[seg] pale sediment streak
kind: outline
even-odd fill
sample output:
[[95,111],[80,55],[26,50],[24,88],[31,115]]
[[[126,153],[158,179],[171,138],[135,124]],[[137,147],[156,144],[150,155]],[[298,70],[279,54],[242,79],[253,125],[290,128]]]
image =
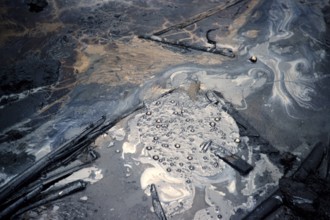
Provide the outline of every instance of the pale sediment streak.
[[[270,11],[269,11],[271,23],[270,37],[269,42],[275,42],[279,40],[287,39],[293,36],[294,32],[290,31],[290,26],[292,21],[293,21],[292,4],[289,6],[284,7],[285,4],[290,4],[290,1],[285,1],[279,0],[278,3],[282,5],[275,5],[275,3]],[[283,13],[278,13],[280,11]],[[290,9],[289,7],[291,7],[291,11]]]
[[[51,86],[43,86],[35,88],[28,90],[26,90],[20,93],[15,94],[3,95],[0,98],[0,103],[3,102],[5,102],[5,100],[9,100],[9,104],[10,103],[14,102],[19,101],[31,95],[38,93],[42,91],[46,91],[51,88],[49,87]],[[4,107],[6,104],[2,105],[0,105],[0,109],[4,108]]]

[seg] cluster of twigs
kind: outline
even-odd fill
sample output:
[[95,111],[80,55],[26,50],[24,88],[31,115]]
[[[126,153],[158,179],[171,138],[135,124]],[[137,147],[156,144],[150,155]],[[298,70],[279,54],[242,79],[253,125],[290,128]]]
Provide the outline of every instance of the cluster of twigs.
[[[86,128],[79,135],[60,146],[37,161],[35,163],[13,178],[0,188],[0,219],[6,219],[15,217],[29,210],[39,206],[64,197],[75,192],[85,189],[88,183],[80,179],[64,185],[56,186],[54,184],[67,177],[73,173],[85,167],[98,158],[98,155],[90,146],[95,140],[99,136],[115,125],[120,120],[132,112],[127,113],[116,119],[106,122],[106,116],[91,124]],[[89,154],[89,161],[82,163],[72,163],[84,152]],[[136,108],[140,108],[140,105]]]
[[[89,148],[90,145],[99,134],[101,125],[106,121],[104,116],[100,120],[90,125],[79,135],[51,152],[39,160],[5,184],[0,190],[0,219],[9,218],[14,214],[18,215],[23,213],[28,210],[49,202],[63,197],[72,193],[83,189],[86,187],[87,183],[81,180],[75,181],[59,187],[51,187],[57,182],[67,177],[73,173],[81,169],[97,158],[96,152]],[[91,160],[82,164],[72,166],[71,162],[77,159],[78,156],[85,151],[88,151]]]

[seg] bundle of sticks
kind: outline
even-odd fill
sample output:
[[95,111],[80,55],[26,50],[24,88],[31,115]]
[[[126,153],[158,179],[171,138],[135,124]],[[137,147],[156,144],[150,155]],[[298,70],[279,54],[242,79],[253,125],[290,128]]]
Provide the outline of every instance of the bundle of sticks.
[[[55,149],[37,161],[32,165],[19,174],[14,177],[0,188],[0,219],[8,219],[13,218],[27,211],[42,205],[61,198],[86,188],[87,182],[82,180],[78,180],[62,185],[55,184],[69,176],[75,172],[89,165],[98,158],[98,154],[90,147],[97,137],[104,133],[116,124],[120,120],[141,107],[139,104],[135,109],[120,116],[113,120],[106,121],[106,117],[102,116],[100,119],[86,127],[80,134]],[[88,155],[87,161],[83,162],[77,162],[78,157],[84,153]]]

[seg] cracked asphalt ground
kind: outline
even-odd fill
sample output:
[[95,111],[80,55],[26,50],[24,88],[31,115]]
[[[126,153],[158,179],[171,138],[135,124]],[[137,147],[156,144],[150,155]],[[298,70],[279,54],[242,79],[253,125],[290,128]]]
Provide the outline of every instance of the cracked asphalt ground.
[[[216,182],[208,179],[199,184],[190,184],[191,190],[182,198],[172,191],[171,197],[165,197],[164,187],[179,183],[171,177],[155,186],[160,189],[159,196],[169,219],[206,219],[210,218],[241,219],[276,189],[280,177],[284,175],[284,168],[279,161],[288,151],[297,157],[290,169],[292,174],[318,141],[329,146],[330,116],[329,42],[330,5],[328,0],[317,1],[277,0],[266,1],[248,0],[170,1],[96,1],[62,1],[58,0],[38,1],[5,1],[0,2],[0,75],[1,79],[0,86],[0,182],[1,186],[39,159],[82,131],[88,124],[97,120],[104,114],[109,119],[115,119],[142,103],[147,107],[172,90],[179,90],[189,102],[199,103],[208,91],[218,91],[235,110],[234,119],[238,123],[237,113],[247,131],[240,130],[240,136],[246,145],[239,155],[254,166],[254,170],[244,177],[229,167],[228,179]],[[158,219],[153,210],[149,189],[142,184],[155,179],[145,177],[149,171],[151,177],[167,168],[153,163],[142,163],[138,150],[144,147],[133,138],[138,128],[131,123],[137,111],[121,121],[113,128],[96,140],[92,147],[101,155],[92,165],[69,179],[82,178],[90,183],[84,191],[37,208],[22,215],[21,219]],[[142,127],[142,131],[154,132],[150,127]],[[180,212],[172,211],[181,206],[186,207]],[[137,151],[127,148],[133,142]],[[257,134],[261,140],[250,138]],[[187,185],[180,185],[185,193]],[[256,62],[252,62],[251,56],[256,56]],[[168,156],[168,151],[158,150]],[[217,198],[209,195],[220,194]]]

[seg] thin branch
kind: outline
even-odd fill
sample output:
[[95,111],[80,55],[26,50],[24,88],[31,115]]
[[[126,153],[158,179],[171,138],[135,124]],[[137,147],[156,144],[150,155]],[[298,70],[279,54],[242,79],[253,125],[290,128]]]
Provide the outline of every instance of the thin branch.
[[243,1],[244,0],[230,0],[226,2],[225,3],[213,8],[209,9],[208,10],[196,15],[189,19],[183,22],[169,27],[154,33],[153,35],[158,36],[168,32],[172,30],[181,29],[200,21],[213,15],[221,11],[229,8]]
[[232,58],[236,57],[235,56],[234,52],[229,48],[215,47],[209,48],[201,46],[195,45],[189,45],[183,42],[178,42],[180,41],[174,42],[169,41],[165,38],[162,38],[158,36],[152,35],[140,35],[139,38],[153,41],[168,45],[172,46],[177,47],[188,50],[195,50],[210,53],[226,56]]

